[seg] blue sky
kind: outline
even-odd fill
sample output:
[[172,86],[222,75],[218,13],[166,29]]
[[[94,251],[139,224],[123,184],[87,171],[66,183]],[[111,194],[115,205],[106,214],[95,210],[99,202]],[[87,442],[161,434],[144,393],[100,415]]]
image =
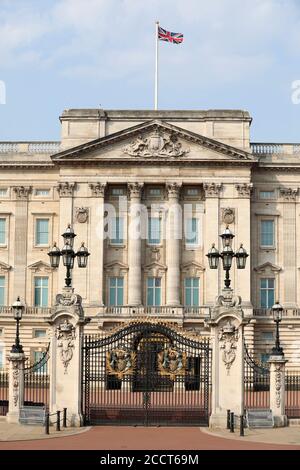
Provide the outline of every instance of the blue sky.
[[165,29],[184,33],[184,43],[180,46],[160,42],[160,109],[247,109],[253,117],[252,141],[300,142],[300,105],[292,102],[292,84],[300,78],[300,0],[176,0],[0,0],[0,86],[0,100],[4,82],[6,90],[6,104],[0,104],[0,140],[55,140],[60,138],[59,116],[64,109],[82,107],[102,107],[106,109],[152,109],[154,82],[154,23],[157,18]]

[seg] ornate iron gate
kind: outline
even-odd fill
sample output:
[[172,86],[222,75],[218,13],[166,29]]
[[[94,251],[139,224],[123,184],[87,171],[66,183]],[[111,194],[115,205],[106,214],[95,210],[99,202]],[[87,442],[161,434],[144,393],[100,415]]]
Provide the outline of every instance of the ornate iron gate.
[[162,323],[134,322],[103,338],[85,336],[83,348],[83,373],[82,378],[83,414],[86,424],[118,425],[185,425],[208,425],[210,412],[211,364],[211,351],[208,340],[189,336]]
[[270,373],[269,368],[255,361],[253,354],[250,352],[245,343],[244,348],[244,404],[246,409],[268,409],[270,406]]
[[25,366],[24,371],[24,405],[31,406],[48,406],[49,402],[49,392],[50,382],[48,370],[49,351],[50,343],[47,349],[42,356],[36,363]]

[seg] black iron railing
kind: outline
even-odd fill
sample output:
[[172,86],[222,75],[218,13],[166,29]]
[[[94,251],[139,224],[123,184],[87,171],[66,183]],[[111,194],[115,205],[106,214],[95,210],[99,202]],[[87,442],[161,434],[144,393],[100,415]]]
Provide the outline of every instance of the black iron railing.
[[244,344],[244,404],[246,409],[268,409],[270,406],[270,371],[268,365],[258,363],[254,358],[254,352],[249,350],[246,344]]
[[24,367],[24,405],[37,406],[47,406],[49,403],[49,397],[50,379],[48,369],[49,353],[49,349],[50,345],[49,344],[42,357],[36,362]]
[[300,371],[290,371],[286,370],[285,379],[285,406],[286,414],[288,418],[300,418]]
[[9,402],[8,403],[9,391],[9,381],[8,372],[2,371],[0,371],[0,416],[4,416],[7,414],[8,410],[8,406]]

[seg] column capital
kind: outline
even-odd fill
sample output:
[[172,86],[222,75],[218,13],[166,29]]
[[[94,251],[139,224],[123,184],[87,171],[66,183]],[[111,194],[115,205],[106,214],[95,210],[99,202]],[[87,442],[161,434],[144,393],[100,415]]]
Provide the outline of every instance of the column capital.
[[89,186],[90,190],[91,188],[91,192],[92,196],[97,197],[104,197],[105,193],[106,183],[101,182],[98,182],[94,183],[90,183]]
[[76,183],[62,182],[64,183],[59,183],[56,188],[58,192],[60,197],[71,197],[73,196],[73,192],[76,186]]
[[128,183],[128,192],[129,198],[141,198],[144,183],[136,182],[132,182],[134,183]]
[[206,198],[211,197],[219,197],[220,195],[221,190],[223,186],[223,184],[221,183],[217,184],[213,182],[211,183],[204,183],[203,186],[205,192],[205,196]]
[[299,188],[280,188],[279,191],[282,198],[287,201],[296,201],[296,198],[299,193]]
[[252,183],[248,184],[249,183],[245,183],[241,184],[236,184],[235,186],[239,196],[242,197],[248,198],[251,196],[253,189],[253,185]]
[[15,192],[16,196],[17,199],[22,200],[27,200],[29,195],[32,191],[32,186],[27,187],[23,186],[15,186],[17,187],[13,187],[13,191]]
[[181,183],[173,182],[169,183],[167,183],[166,186],[167,193],[169,198],[171,197],[175,198],[179,198],[180,192],[182,185]]

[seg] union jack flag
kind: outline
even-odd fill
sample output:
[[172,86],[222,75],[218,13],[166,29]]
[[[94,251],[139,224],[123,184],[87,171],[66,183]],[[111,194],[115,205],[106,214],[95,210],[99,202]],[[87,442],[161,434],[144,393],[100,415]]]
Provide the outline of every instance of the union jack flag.
[[183,42],[183,34],[179,33],[176,33],[167,31],[159,26],[158,29],[158,39],[163,41],[172,43],[177,44],[179,44]]

